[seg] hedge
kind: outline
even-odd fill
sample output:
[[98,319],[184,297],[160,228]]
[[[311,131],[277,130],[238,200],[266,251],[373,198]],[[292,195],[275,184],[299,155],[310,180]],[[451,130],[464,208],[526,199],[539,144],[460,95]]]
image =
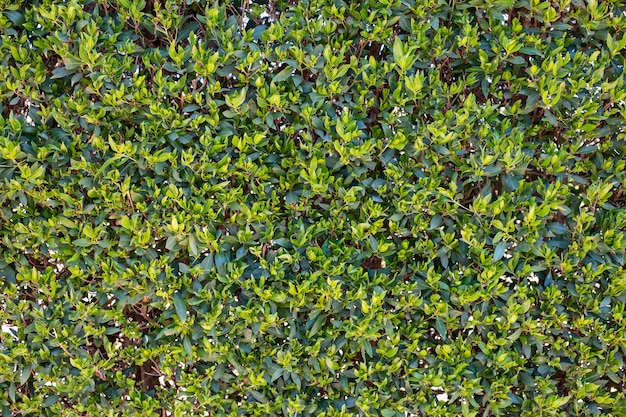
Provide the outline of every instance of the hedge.
[[245,0],[219,3],[202,0],[3,0],[0,5],[0,407],[3,416],[587,416],[626,416],[626,270],[626,182],[625,86],[626,8],[621,0],[365,0],[357,2],[338,0]]

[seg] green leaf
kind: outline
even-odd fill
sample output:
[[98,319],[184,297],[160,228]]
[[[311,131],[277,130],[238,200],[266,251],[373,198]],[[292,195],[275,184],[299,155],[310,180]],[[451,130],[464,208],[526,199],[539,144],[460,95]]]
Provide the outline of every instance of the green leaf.
[[275,76],[274,77],[272,81],[275,83],[279,83],[284,81],[293,77],[294,68],[287,66],[286,68],[281,71]]
[[187,307],[186,303],[184,299],[181,295],[180,293],[175,293],[173,297],[173,302],[175,307],[176,313],[180,319],[183,323],[186,322],[187,316]]
[[317,334],[320,329],[326,321],[327,320],[325,315],[324,314],[320,314],[315,321],[313,325],[309,331],[309,337],[313,337],[316,333]]
[[11,267],[10,266],[6,266],[0,271],[0,275],[10,284],[16,284],[16,274],[15,270]]
[[27,383],[31,376],[31,369],[32,369],[30,365],[27,365],[22,369],[20,379],[20,385],[23,385]]
[[431,220],[429,226],[430,229],[434,229],[440,226],[442,222],[442,216],[440,215],[435,215]]
[[265,404],[269,403],[269,401],[265,395],[264,395],[260,392],[255,390],[251,390],[250,393],[255,400],[263,404]]
[[519,50],[519,52],[525,55],[542,56],[543,54],[535,48],[533,47],[521,47]]
[[194,236],[195,235],[189,235],[188,240],[189,245],[189,249],[190,255],[195,257],[199,254],[197,246],[196,239]]
[[15,402],[16,396],[16,387],[14,382],[11,382],[9,385],[8,391],[8,395],[11,400],[11,401]]
[[494,261],[498,261],[498,260],[502,259],[507,247],[507,244],[504,242],[500,242],[495,248],[493,257]]
[[398,36],[397,35],[394,39],[393,46],[393,52],[394,62],[398,63],[398,62],[402,60],[404,56],[404,51],[403,47],[402,42]]
[[245,88],[243,89],[242,89],[237,92],[235,92],[229,96],[226,96],[226,102],[228,106],[234,109],[239,109],[245,100],[246,99],[246,95],[247,89]]
[[435,321],[435,328],[439,333],[443,340],[447,340],[447,331],[445,321],[441,318],[437,318]]
[[53,405],[58,401],[59,397],[59,396],[54,394],[49,396],[48,396],[42,404],[45,407],[49,407]]
[[74,74],[74,71],[70,70],[69,70],[65,67],[58,67],[53,70],[52,73],[51,79],[63,78],[68,76]]
[[131,221],[129,217],[127,216],[123,216],[120,220],[119,222],[121,226],[128,230],[132,230],[133,229]]
[[80,247],[88,247],[93,245],[93,244],[90,240],[82,238],[81,238],[73,241],[72,242],[73,245]]
[[23,14],[17,11],[9,10],[4,12],[5,16],[14,24],[17,26],[21,26],[24,22],[25,20]]

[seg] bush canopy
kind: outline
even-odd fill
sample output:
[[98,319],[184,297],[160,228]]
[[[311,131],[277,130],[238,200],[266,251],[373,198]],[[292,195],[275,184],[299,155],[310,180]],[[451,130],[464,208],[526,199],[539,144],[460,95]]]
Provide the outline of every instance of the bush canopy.
[[626,195],[625,86],[626,9],[623,1],[571,0],[371,0],[237,1],[217,3],[200,0],[2,0],[0,9],[0,407],[3,416],[505,416],[626,416],[626,271]]

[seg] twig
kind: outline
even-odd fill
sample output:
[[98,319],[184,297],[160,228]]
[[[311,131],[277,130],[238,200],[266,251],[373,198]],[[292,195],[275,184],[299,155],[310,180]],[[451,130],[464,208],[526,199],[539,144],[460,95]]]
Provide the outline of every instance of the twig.
[[131,207],[134,213],[136,211],[134,205],[131,194],[130,195],[130,191],[127,191],[127,196],[130,203]]
[[71,358],[74,358],[74,355],[69,351],[61,344],[59,344],[59,346],[66,354],[68,356]]
[[249,0],[244,0],[242,4],[242,7],[241,14],[239,18],[239,24],[241,32],[243,32],[244,28],[243,25],[243,21],[246,14],[247,9],[249,4]]
[[277,20],[277,15],[275,5],[275,1],[273,0],[269,0],[269,14],[271,18],[275,21]]

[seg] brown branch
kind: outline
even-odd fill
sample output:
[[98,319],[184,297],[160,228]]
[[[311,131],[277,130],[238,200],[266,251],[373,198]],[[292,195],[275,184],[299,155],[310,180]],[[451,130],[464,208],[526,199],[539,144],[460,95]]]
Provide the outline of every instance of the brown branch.
[[238,24],[239,24],[241,32],[245,31],[244,30],[243,23],[244,18],[246,14],[247,9],[249,5],[249,0],[244,0],[242,4],[242,6],[241,15],[240,15],[238,20],[239,20]]

